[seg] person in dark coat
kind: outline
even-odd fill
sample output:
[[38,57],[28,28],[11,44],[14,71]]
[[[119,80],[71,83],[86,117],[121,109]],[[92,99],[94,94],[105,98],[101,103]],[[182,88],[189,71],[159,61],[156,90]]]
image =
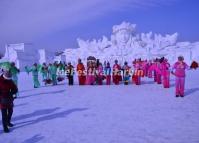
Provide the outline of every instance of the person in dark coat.
[[67,71],[68,83],[69,85],[73,85],[74,83],[74,76],[73,78],[74,74],[74,68],[70,62],[69,62],[67,67]]
[[5,133],[8,133],[9,131],[8,127],[13,127],[13,123],[12,125],[11,120],[13,112],[13,108],[14,104],[13,103],[14,99],[13,95],[17,93],[18,91],[18,89],[14,82],[12,80],[12,76],[10,71],[6,70],[4,70],[3,73],[4,74],[0,76],[0,107],[2,115],[2,122],[3,128]]

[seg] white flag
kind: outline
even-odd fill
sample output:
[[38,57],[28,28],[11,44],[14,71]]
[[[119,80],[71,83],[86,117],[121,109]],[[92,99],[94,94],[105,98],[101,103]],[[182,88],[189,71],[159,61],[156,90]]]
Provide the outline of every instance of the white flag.
[[9,44],[7,45],[8,49],[11,48],[13,48],[15,50],[24,51],[25,44],[24,43],[21,43],[17,44]]

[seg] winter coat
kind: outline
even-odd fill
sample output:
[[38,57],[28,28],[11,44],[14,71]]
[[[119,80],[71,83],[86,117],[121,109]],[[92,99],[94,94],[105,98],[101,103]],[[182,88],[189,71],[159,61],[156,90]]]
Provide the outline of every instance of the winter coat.
[[162,62],[160,66],[161,74],[163,76],[168,76],[170,72],[169,71],[170,64],[167,62]]
[[31,67],[32,68],[25,67],[25,69],[27,73],[32,72],[32,76],[35,77],[33,76],[38,76],[39,69],[38,65],[37,67],[35,66]]
[[17,93],[18,91],[17,87],[11,79],[7,79],[2,76],[4,75],[0,76],[0,109],[5,109],[13,107],[13,102],[14,100],[13,95]]
[[178,77],[185,77],[186,76],[185,73],[185,69],[189,69],[189,67],[185,62],[179,63],[181,62],[176,62],[173,66],[172,70],[175,70],[174,75]]
[[103,75],[103,67],[99,65],[97,69],[97,75]]
[[105,75],[111,75],[111,68],[112,67],[109,66],[105,67]]
[[119,73],[121,69],[120,65],[116,64],[114,64],[113,67],[113,72],[114,74],[118,74]]
[[73,76],[74,74],[74,67],[72,65],[68,65],[67,68],[67,76]]
[[52,77],[52,75],[56,75],[57,73],[57,66],[53,65],[51,66],[49,66],[48,71],[49,69],[49,73]]
[[17,76],[17,75],[20,71],[17,67],[13,66],[15,67],[11,67],[10,69],[12,76]]
[[77,66],[78,77],[79,76],[80,76],[84,75],[85,69],[84,65],[82,64],[84,63],[79,63]]
[[41,69],[41,73],[43,74],[47,74],[48,72],[48,66],[43,65]]
[[131,67],[127,65],[125,65],[121,68],[123,69],[123,73],[124,77],[125,75],[130,73],[130,71]]

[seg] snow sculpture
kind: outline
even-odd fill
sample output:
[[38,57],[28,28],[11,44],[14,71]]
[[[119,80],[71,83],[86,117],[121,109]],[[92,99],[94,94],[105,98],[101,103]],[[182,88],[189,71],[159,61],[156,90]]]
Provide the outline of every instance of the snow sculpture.
[[45,49],[40,49],[38,50],[40,59],[39,60],[40,65],[41,64],[46,63],[46,54]]
[[198,46],[199,45],[196,41],[196,43],[183,42],[177,43],[178,33],[175,33],[171,35],[167,35],[163,36],[160,34],[155,34],[151,32],[147,33],[143,33],[139,34],[135,32],[136,24],[126,23],[128,22],[124,22],[119,25],[114,25],[112,31],[112,35],[110,36],[110,40],[105,36],[98,40],[94,39],[91,41],[87,40],[85,41],[79,38],[77,40],[79,48],[75,49],[66,49],[65,51],[66,61],[72,61],[76,62],[78,58],[81,58],[83,62],[86,62],[87,57],[92,56],[99,58],[102,62],[106,60],[112,63],[116,58],[121,63],[126,61],[131,63],[133,59],[137,58],[148,59],[153,59],[159,57],[166,57],[172,64],[176,60],[179,55],[185,56],[186,62],[190,62],[194,59],[199,59]]
[[[92,56],[99,59],[103,62],[108,60],[109,62],[113,63],[115,59],[119,60],[120,64],[122,64],[126,61],[131,63],[133,59],[137,58],[148,59],[152,59],[164,56],[172,63],[177,60],[177,56],[181,55],[185,57],[186,62],[190,63],[194,60],[199,61],[199,42],[192,43],[188,42],[177,42],[178,34],[179,33],[175,33],[171,35],[167,35],[163,36],[161,34],[151,33],[153,32],[145,33],[136,33],[136,24],[126,23],[128,22],[124,22],[119,25],[115,25],[112,29],[112,33],[110,39],[103,35],[101,39],[85,40],[78,38],[77,41],[79,48],[75,49],[65,49],[61,55],[55,57],[54,53],[46,52],[43,48],[36,52],[30,49],[34,49],[25,47],[25,43],[19,44],[12,44],[6,45],[6,51],[5,55],[3,59],[8,59],[6,60],[14,62],[18,65],[24,65],[31,64],[38,61],[39,58],[39,63],[47,62],[47,63],[55,61],[60,61],[71,62],[76,65],[78,57],[82,59],[82,62],[86,63],[87,57]],[[38,56],[34,55],[40,55]]]
[[[20,44],[6,44],[5,48],[6,50],[5,54],[3,58],[3,59],[7,61],[13,62],[17,65],[16,66],[22,70],[24,70],[24,67],[28,65],[29,66],[36,62],[38,63],[39,60],[37,59],[43,60],[42,62],[44,61],[45,57],[44,58],[44,53],[43,53],[40,51],[35,50],[34,48],[28,46],[32,46],[32,44],[18,43]],[[39,56],[40,53],[40,58]]]
[[20,65],[17,52],[24,52],[24,43],[19,43],[21,44],[6,44],[6,48],[5,46],[6,50],[6,52],[4,58],[5,59],[6,59],[11,62],[15,62],[17,67],[19,68],[19,64]]
[[113,26],[112,45],[113,50],[114,48],[115,53],[113,53],[112,57],[119,60],[120,63],[123,63],[124,61],[128,61],[129,57],[128,57],[131,52],[132,54],[131,45],[133,33],[135,30],[136,25],[134,24],[132,24],[124,22],[120,25],[117,25]]

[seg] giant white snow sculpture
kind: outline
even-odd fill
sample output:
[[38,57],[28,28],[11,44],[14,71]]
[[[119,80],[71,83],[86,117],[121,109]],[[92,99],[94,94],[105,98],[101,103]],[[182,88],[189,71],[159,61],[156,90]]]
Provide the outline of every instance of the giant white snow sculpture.
[[139,34],[135,32],[136,28],[136,25],[131,23],[123,22],[122,24],[113,26],[112,33],[110,40],[105,36],[101,39],[98,40],[94,39],[92,41],[86,40],[86,41],[79,38],[77,40],[79,48],[75,49],[66,49],[64,53],[66,57],[66,61],[70,61],[75,62],[80,57],[84,62],[88,56],[93,56],[100,59],[103,61],[107,60],[112,62],[117,58],[121,64],[125,61],[132,62],[133,59],[138,58],[147,59],[151,59],[164,56],[172,63],[176,60],[177,56],[182,55],[184,56],[186,61],[190,63],[193,60],[199,60],[199,42],[194,43],[180,42],[177,43],[178,33],[175,33],[171,35],[167,35],[163,36],[159,34],[153,34],[152,32]]

